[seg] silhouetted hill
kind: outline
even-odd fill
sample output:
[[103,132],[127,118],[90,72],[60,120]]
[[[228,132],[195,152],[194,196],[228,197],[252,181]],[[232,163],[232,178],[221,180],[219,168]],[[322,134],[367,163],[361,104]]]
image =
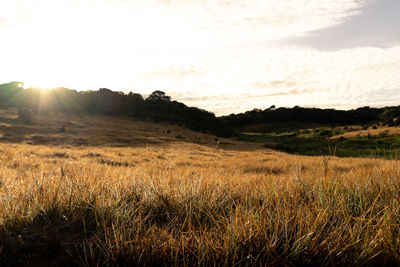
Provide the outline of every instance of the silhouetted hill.
[[153,121],[168,122],[175,123],[186,127],[193,130],[211,133],[220,136],[227,136],[231,133],[213,113],[194,107],[189,107],[182,103],[173,100],[162,91],[155,91],[150,96],[145,99],[139,94],[131,92],[127,94],[120,92],[116,92],[106,88],[102,88],[97,91],[78,91],[65,88],[57,88],[45,91],[38,88],[23,89],[20,82],[13,82],[0,85],[0,105],[4,107],[29,108],[38,114],[46,114],[52,112],[79,113],[86,113],[119,116],[128,116],[149,119]]
[[131,92],[127,94],[110,90],[106,88],[101,88],[96,91],[80,91],[64,88],[57,88],[45,91],[38,88],[23,89],[19,81],[0,85],[0,105],[4,107],[29,108],[38,114],[45,114],[51,112],[103,114],[101,115],[122,116],[149,119],[156,122],[169,122],[184,126],[192,130],[211,133],[220,136],[230,136],[233,129],[237,129],[245,126],[261,124],[268,125],[273,128],[277,124],[303,127],[310,124],[329,125],[362,125],[378,123],[388,125],[400,125],[400,106],[379,108],[364,107],[348,111],[331,109],[307,108],[298,107],[290,108],[277,108],[273,106],[264,110],[255,109],[244,113],[223,116],[218,118],[211,112],[194,107],[189,107],[182,103],[173,100],[162,91],[154,91],[148,98],[143,98],[140,94]]
[[255,110],[244,112],[246,113],[234,114],[220,117],[220,119],[228,128],[238,128],[251,125],[260,124],[268,124],[275,125],[279,124],[294,125],[308,125],[312,124],[327,125],[362,125],[378,123],[392,126],[393,125],[398,125],[400,121],[400,106],[379,108],[362,107],[357,109],[345,111],[344,110],[309,108],[296,107],[292,108],[271,108],[263,110],[253,109]]

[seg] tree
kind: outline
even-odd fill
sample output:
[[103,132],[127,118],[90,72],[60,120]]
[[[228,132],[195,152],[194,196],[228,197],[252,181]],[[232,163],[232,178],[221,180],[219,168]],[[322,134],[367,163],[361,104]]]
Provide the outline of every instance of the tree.
[[154,91],[147,99],[146,97],[146,101],[164,101],[169,102],[171,101],[171,97],[166,95],[165,96],[165,92],[157,90],[158,91]]
[[135,100],[136,101],[143,101],[143,99],[142,95],[141,95],[137,93],[129,92],[128,95],[130,98]]

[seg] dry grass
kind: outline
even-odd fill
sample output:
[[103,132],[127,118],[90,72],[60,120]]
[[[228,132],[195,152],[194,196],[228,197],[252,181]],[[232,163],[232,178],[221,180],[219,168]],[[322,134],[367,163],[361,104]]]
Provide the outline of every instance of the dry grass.
[[[37,145],[64,146],[62,147],[77,146],[140,147],[150,146],[156,144],[160,144],[180,142],[192,143],[215,147],[217,143],[216,137],[206,134],[192,131],[186,128],[168,123],[162,123],[146,122],[141,120],[128,117],[122,117],[102,116],[86,114],[79,115],[57,113],[53,113],[46,115],[34,115],[31,124],[20,123],[17,118],[17,109],[10,109],[8,110],[0,109],[0,142]],[[246,143],[241,143],[227,139],[221,138],[218,146],[222,148],[247,150],[257,146]],[[61,131],[63,126],[65,131]]]
[[367,128],[369,129],[364,129],[361,127],[357,127],[355,126],[351,128],[355,129],[354,130],[338,135],[336,135],[329,138],[332,139],[337,139],[341,137],[347,138],[351,138],[365,136],[389,136],[400,135],[400,127],[395,127],[381,126],[374,129],[371,127]]
[[223,150],[203,145],[180,142],[132,148],[82,147],[61,148],[57,147],[10,144],[0,144],[0,265],[52,265],[74,264],[87,266],[102,265],[177,265],[182,266],[205,265],[282,265],[317,264],[322,265],[345,264],[383,265],[400,264],[400,170],[398,162],[370,159],[348,159],[294,156],[268,150],[244,151]]

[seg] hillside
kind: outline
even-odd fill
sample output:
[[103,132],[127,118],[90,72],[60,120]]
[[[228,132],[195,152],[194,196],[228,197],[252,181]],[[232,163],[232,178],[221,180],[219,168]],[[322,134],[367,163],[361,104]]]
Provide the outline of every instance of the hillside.
[[151,145],[165,145],[177,143],[191,143],[220,148],[246,150],[252,149],[261,145],[242,142],[233,139],[221,138],[208,134],[194,131],[175,124],[163,122],[152,122],[146,119],[118,116],[109,116],[89,114],[68,114],[59,112],[55,112],[44,115],[34,114],[31,123],[21,122],[18,118],[18,110],[14,108],[0,109],[0,142],[17,143],[21,144],[40,145],[63,146],[61,147],[76,146],[127,147],[145,147]]
[[68,147],[80,146],[89,147],[97,146],[106,147],[144,147],[152,145],[161,146],[178,143],[196,144],[216,148],[247,151],[262,149],[270,149],[282,151],[293,154],[314,155],[334,155],[342,157],[363,157],[396,158],[400,151],[400,127],[375,126],[347,126],[329,127],[319,124],[305,124],[300,122],[292,124],[284,123],[250,125],[237,128],[235,136],[231,138],[222,138],[214,135],[191,130],[173,123],[163,122],[155,122],[147,118],[136,118],[124,116],[114,116],[86,113],[78,113],[50,112],[46,114],[34,114],[31,122],[27,123],[18,119],[18,111],[15,107],[6,109],[0,109],[0,142],[17,143],[36,145],[46,145]]
[[263,110],[256,109],[242,113],[219,117],[220,119],[227,127],[238,130],[250,129],[254,132],[289,131],[294,130],[305,129],[318,126],[330,127],[348,125],[371,125],[382,124],[390,126],[396,126],[400,125],[400,106],[378,108],[370,107],[362,107],[351,110],[341,110],[313,108],[307,108],[296,106],[292,108],[278,107],[273,106]]
[[366,126],[377,125],[400,126],[400,106],[395,106],[379,108],[369,107],[362,107],[352,110],[343,110],[312,108],[307,108],[296,106],[292,108],[272,106],[265,110],[255,109],[242,113],[225,116],[217,117],[211,112],[195,107],[190,107],[180,102],[173,100],[165,92],[157,90],[145,98],[140,94],[132,92],[126,93],[113,91],[106,88],[101,88],[96,91],[79,91],[62,87],[48,90],[43,90],[39,88],[23,88],[23,83],[17,82],[12,82],[0,85],[0,107],[7,108],[31,108],[35,114],[74,114],[78,116],[86,116],[86,114],[121,117],[139,118],[156,122],[168,122],[183,126],[195,131],[210,133],[222,137],[231,137],[235,132],[251,132],[264,133],[280,131],[284,132],[320,126],[331,127],[350,125]]
[[173,100],[163,92],[159,90],[155,91],[146,98],[137,93],[130,92],[127,94],[122,92],[118,92],[105,88],[101,88],[96,91],[78,91],[66,88],[57,88],[46,90],[39,88],[23,88],[23,83],[17,82],[11,82],[6,84],[0,84],[0,107],[7,108],[29,108],[36,114],[46,115],[49,114],[74,114],[78,116],[86,116],[86,114],[109,116],[138,118],[158,122],[167,122],[177,124],[196,131],[209,133],[220,136],[231,136],[231,131],[223,125],[221,121],[211,112],[194,107],[189,107],[182,103]]

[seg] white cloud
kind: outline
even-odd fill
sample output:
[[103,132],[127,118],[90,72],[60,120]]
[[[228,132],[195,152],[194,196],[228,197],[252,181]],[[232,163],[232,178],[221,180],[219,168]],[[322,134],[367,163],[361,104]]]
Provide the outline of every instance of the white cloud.
[[45,39],[49,37],[65,39],[71,38],[90,42],[102,40],[110,43],[109,39],[127,42],[133,45],[147,47],[178,47],[232,44],[260,41],[267,41],[283,38],[303,35],[311,31],[328,27],[343,22],[346,18],[355,14],[369,0],[287,0],[283,1],[247,0],[228,1],[224,0],[187,0],[119,1],[27,0],[2,0],[0,4],[0,17],[17,28],[21,27],[30,30],[31,36]]
[[142,93],[148,93],[156,89],[164,90],[176,99],[222,114],[243,111],[254,108],[266,108],[273,104],[280,106],[306,105],[311,106],[327,106],[343,108],[365,105],[382,105],[399,103],[400,77],[400,46],[385,49],[364,47],[327,52],[300,46],[276,45],[275,41],[291,37],[304,36],[315,30],[327,28],[342,23],[351,17],[362,12],[362,8],[373,0],[270,0],[149,0],[89,1],[67,0],[0,0],[0,60],[1,82],[20,80],[35,86],[65,86],[82,90],[106,87],[118,90],[135,90]]
[[[292,106],[296,105],[343,108],[350,108],[367,105],[397,105],[400,101],[400,46],[385,49],[381,48],[365,47],[331,52],[296,46],[276,47],[268,46],[258,50],[247,49],[235,55],[228,53],[213,61],[204,62],[196,67],[183,65],[179,68],[167,68],[164,73],[160,70],[147,77],[157,87],[162,85],[177,98],[190,104],[212,110],[219,114],[243,111],[254,108],[266,108],[273,104],[280,106]],[[174,88],[179,88],[174,93]]]

